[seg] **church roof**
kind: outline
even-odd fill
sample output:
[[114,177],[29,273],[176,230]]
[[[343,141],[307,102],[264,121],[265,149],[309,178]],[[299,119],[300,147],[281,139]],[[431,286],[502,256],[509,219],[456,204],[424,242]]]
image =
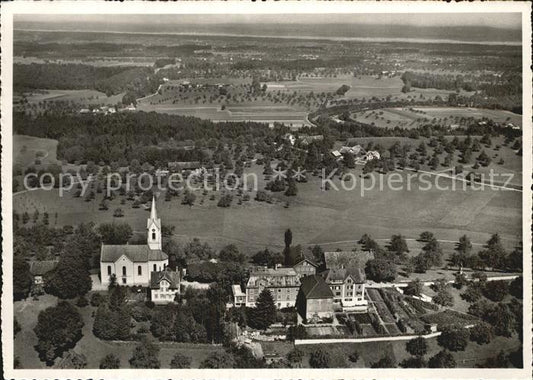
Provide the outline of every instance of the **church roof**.
[[169,258],[162,250],[151,250],[148,245],[102,245],[101,252],[101,262],[115,262],[123,255],[133,262],[163,261]]
[[165,271],[151,272],[151,276],[150,287],[152,289],[159,289],[161,281],[166,280],[170,285],[170,289],[178,289],[180,282],[179,273],[174,271],[164,270]]

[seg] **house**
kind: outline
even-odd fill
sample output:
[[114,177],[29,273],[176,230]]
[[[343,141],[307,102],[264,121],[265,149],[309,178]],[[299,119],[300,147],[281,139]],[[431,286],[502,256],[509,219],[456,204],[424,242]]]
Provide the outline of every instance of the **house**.
[[338,150],[333,150],[331,153],[334,158],[339,161],[340,160],[342,159],[342,155],[340,151]]
[[33,277],[33,292],[39,294],[43,292],[44,281],[43,280],[44,276],[49,272],[53,271],[57,266],[59,260],[45,260],[43,261],[34,261],[30,263],[30,273]]
[[379,160],[381,157],[379,152],[377,151],[368,151],[365,156],[365,160],[368,161],[375,160]]
[[172,271],[167,268],[163,271],[151,272],[150,287],[150,297],[151,301],[157,304],[163,304],[172,302],[175,300],[176,296],[180,294],[180,276],[179,272]]
[[293,268],[296,272],[296,273],[302,277],[311,275],[315,275],[317,270],[317,264],[316,264],[310,260],[304,257],[301,257],[294,263]]
[[340,153],[342,154],[349,153],[356,157],[358,157],[365,154],[366,153],[364,148],[360,145],[356,145],[352,146],[344,146],[340,149]]
[[245,306],[246,304],[246,294],[242,292],[241,286],[237,284],[238,285],[232,285],[232,287],[233,305],[236,307]]
[[331,290],[333,294],[333,308],[345,311],[349,310],[366,311],[368,307],[368,302],[365,298],[365,283],[366,279],[364,270],[361,268],[348,269],[344,268],[336,268],[332,269],[327,269],[321,274],[324,279],[325,283]]
[[147,244],[143,245],[110,245],[102,244],[101,248],[100,267],[100,273],[102,285],[108,285],[112,276],[116,276],[117,283],[121,285],[135,285],[148,286],[150,283],[150,273],[164,270],[168,264],[168,256],[162,251],[161,220],[157,216],[155,200],[153,197],[150,216],[147,220]]
[[330,288],[322,277],[318,275],[310,275],[301,279],[301,284],[297,298],[297,308],[298,312],[303,319],[308,322],[314,319],[332,318],[334,309],[333,305],[334,295]]
[[175,171],[180,170],[191,170],[198,169],[202,167],[201,163],[198,161],[180,162],[176,161],[174,162],[168,162],[167,167],[168,165],[168,168]]
[[274,302],[278,308],[283,308],[295,306],[297,296],[300,285],[300,277],[296,271],[292,268],[281,268],[259,268],[252,271],[246,285],[246,307],[255,307],[255,303],[260,293],[266,288],[271,292]]
[[301,144],[305,146],[308,145],[309,145],[315,141],[322,141],[324,137],[322,136],[324,135],[314,135],[310,136],[306,135],[300,135],[299,138]]
[[366,263],[375,257],[372,251],[337,251],[335,252],[325,252],[324,255],[326,270],[321,274],[325,281],[332,291],[334,296],[334,307],[346,310],[354,310],[363,311],[367,309],[369,303],[365,299],[365,286],[366,278],[364,270]]
[[292,145],[294,145],[296,141],[296,137],[292,134],[288,133],[286,133],[283,137],[284,140],[288,142]]

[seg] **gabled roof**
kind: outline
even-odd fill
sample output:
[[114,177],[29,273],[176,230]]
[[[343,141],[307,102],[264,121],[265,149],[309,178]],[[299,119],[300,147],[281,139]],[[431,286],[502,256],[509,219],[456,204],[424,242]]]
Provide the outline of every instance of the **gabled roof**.
[[247,284],[247,288],[254,287],[295,287],[300,285],[299,276],[293,268],[283,268],[257,270],[251,273]]
[[46,260],[44,261],[35,261],[30,263],[30,273],[35,276],[42,276],[51,271],[55,269],[59,261],[55,260]]
[[101,250],[101,262],[116,262],[124,254],[130,261],[135,262],[162,261],[168,259],[168,256],[161,250],[151,250],[148,245],[104,245],[103,243]]
[[345,282],[350,276],[355,283],[364,283],[366,279],[365,271],[361,268],[346,269],[344,268],[336,268],[334,269],[328,269],[321,273],[321,275],[324,279],[326,283],[341,282]]
[[152,289],[160,289],[160,283],[164,280],[170,283],[169,289],[178,289],[180,282],[180,277],[178,272],[167,270],[163,270],[165,271],[151,272],[151,276],[150,287]]
[[306,299],[315,299],[334,298],[333,294],[331,290],[322,277],[317,275],[310,275],[312,276],[307,276],[301,279],[301,285],[300,289],[303,293]]
[[316,268],[318,265],[306,257],[304,257],[300,256],[295,262],[293,266],[294,267],[301,263],[306,262],[307,262]]
[[364,268],[367,261],[374,259],[374,254],[370,251],[338,251],[334,252],[325,252],[324,256],[326,268],[331,269],[345,268],[347,269]]

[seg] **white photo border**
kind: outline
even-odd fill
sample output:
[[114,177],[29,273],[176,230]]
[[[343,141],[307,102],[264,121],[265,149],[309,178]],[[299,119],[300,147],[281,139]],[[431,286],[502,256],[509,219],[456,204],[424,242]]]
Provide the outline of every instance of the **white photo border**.
[[[84,1],[36,2],[24,1],[3,3],[1,14],[1,83],[2,201],[2,271],[2,351],[4,378],[9,379],[246,379],[370,379],[378,378],[409,379],[531,379],[532,367],[531,251],[532,181],[532,121],[531,24],[531,4],[527,2],[509,2],[505,1],[448,3],[442,2],[413,2],[409,1],[387,2],[319,2],[315,1],[287,2],[212,1],[202,2],[123,2]],[[387,13],[512,13],[522,13],[523,93],[523,204],[524,294],[523,369],[369,369],[201,369],[179,370],[162,369],[154,370],[132,369],[107,370],[91,369],[73,370],[59,369],[14,369],[12,266],[13,243],[12,228],[12,74],[13,46],[13,16],[17,14],[180,14],[268,14]]]

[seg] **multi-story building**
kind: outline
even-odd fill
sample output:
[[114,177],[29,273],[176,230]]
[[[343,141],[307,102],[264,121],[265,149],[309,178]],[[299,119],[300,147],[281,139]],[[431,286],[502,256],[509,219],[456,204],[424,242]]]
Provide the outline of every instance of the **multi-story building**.
[[300,276],[293,268],[279,267],[274,269],[268,268],[257,268],[251,273],[246,286],[246,301],[245,303],[247,307],[254,307],[259,294],[266,288],[271,292],[275,305],[279,308],[294,307],[300,285]]
[[164,271],[151,272],[150,291],[150,300],[157,304],[163,304],[173,302],[180,293],[180,273],[168,270],[162,270]]
[[360,268],[351,269],[339,268],[337,269],[328,269],[322,273],[323,278],[333,293],[333,305],[335,309],[350,310],[366,310],[368,306],[368,302],[365,298],[365,272]]
[[304,257],[302,257],[293,265],[293,269],[301,276],[306,276],[315,275],[317,271],[317,265],[308,259]]

